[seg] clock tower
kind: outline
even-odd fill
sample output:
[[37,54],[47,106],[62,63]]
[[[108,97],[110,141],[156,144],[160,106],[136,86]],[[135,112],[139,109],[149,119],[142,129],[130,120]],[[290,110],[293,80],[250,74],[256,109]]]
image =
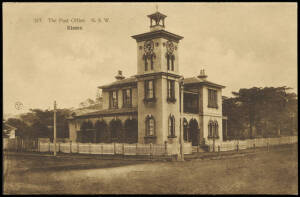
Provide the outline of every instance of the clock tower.
[[172,33],[165,30],[165,18],[168,17],[158,11],[148,16],[150,20],[150,31],[148,32],[132,36],[137,41],[137,67],[138,95],[138,143],[154,143],[159,144],[168,143],[173,144],[178,142],[180,129],[180,113],[179,109],[180,105],[179,95],[179,83],[181,76],[179,73],[178,55],[179,47],[179,42],[183,37]]

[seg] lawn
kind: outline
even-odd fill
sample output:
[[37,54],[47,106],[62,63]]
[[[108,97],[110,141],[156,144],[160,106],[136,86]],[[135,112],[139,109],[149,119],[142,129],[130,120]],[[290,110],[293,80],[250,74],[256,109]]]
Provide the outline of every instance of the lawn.
[[110,160],[101,160],[94,158],[89,159],[66,157],[59,158],[47,157],[26,157],[6,156],[4,160],[4,166],[8,166],[4,170],[4,193],[9,194],[298,194],[298,156],[296,147],[291,149],[275,150],[270,152],[262,151],[255,154],[234,158],[225,158],[218,160],[199,160],[195,159],[183,162],[174,162]]

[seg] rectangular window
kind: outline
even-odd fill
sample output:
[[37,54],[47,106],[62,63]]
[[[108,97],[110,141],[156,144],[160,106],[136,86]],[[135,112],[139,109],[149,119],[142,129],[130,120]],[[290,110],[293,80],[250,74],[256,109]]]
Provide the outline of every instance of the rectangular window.
[[146,80],[145,83],[145,99],[151,99],[155,98],[154,89],[154,80]]
[[110,94],[110,100],[109,98],[110,102],[109,101],[110,104],[110,108],[118,108],[118,96],[117,91],[111,91]]
[[167,86],[167,98],[168,100],[172,100],[175,101],[175,81],[173,80],[168,80],[167,83],[168,83]]
[[213,108],[218,108],[217,101],[217,90],[209,89],[208,90],[208,107]]
[[132,105],[132,89],[124,89],[123,92],[123,107],[131,107]]

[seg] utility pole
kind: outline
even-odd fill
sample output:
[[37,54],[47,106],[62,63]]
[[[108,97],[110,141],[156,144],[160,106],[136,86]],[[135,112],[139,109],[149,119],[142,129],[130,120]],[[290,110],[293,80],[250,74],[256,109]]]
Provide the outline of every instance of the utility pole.
[[215,152],[215,131],[216,129],[214,124],[213,129],[213,152]]
[[54,140],[53,138],[54,144],[54,156],[56,156],[56,101],[54,101]]
[[183,142],[183,115],[182,117],[183,111],[183,96],[184,96],[183,92],[183,88],[184,82],[183,83],[184,78],[182,76],[180,83],[180,140],[179,138],[180,142],[180,161],[184,161],[184,157]]

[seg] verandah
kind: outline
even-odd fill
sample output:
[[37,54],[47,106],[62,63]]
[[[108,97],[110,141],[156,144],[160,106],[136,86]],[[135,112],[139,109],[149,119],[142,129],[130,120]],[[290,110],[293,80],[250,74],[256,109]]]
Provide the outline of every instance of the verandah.
[[138,124],[136,119],[128,119],[124,122],[124,126],[121,121],[122,120],[117,119],[113,119],[108,124],[103,120],[99,120],[94,124],[90,121],[84,121],[81,125],[80,130],[77,131],[77,137],[76,141],[78,142],[85,143],[109,143],[113,142],[126,143],[137,143],[138,133]]

